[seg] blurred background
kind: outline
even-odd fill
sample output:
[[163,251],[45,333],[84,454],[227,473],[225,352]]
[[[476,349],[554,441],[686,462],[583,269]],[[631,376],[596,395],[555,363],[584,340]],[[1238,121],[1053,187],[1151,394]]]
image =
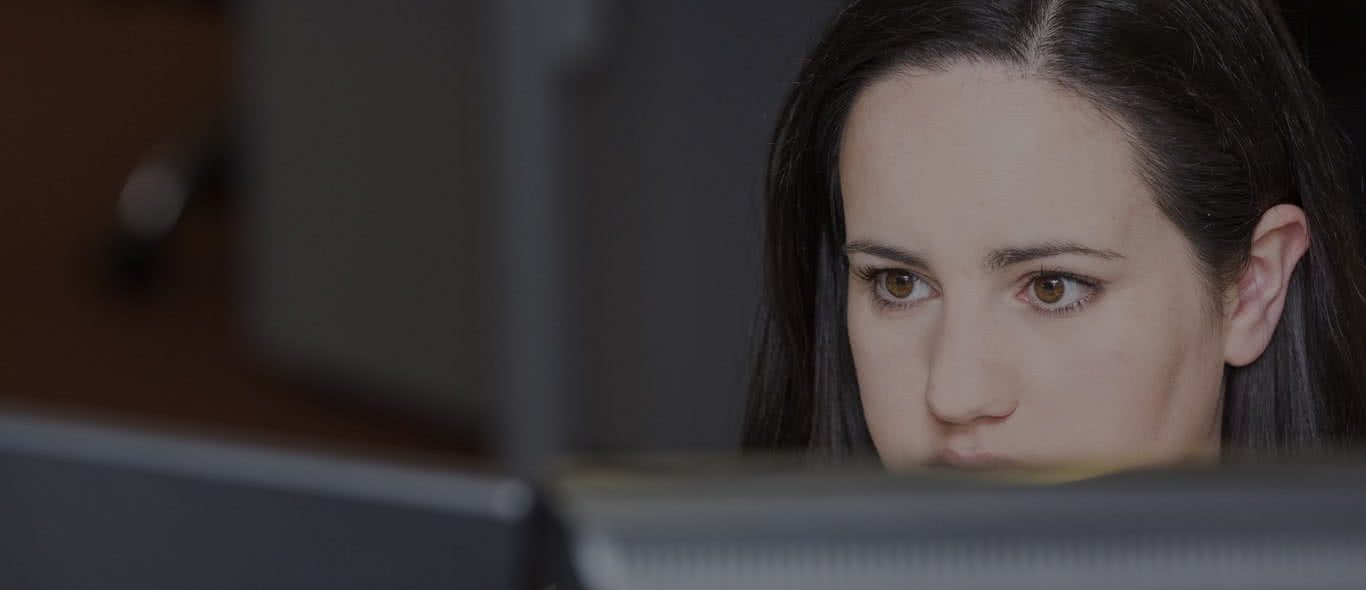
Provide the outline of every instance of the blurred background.
[[[839,5],[837,0],[688,1],[650,0],[349,1],[295,0],[183,1],[53,0],[0,3],[0,216],[0,246],[7,278],[0,292],[0,404],[101,416],[215,434],[366,451],[420,454],[443,461],[531,472],[561,453],[622,450],[729,451],[737,441],[758,292],[763,166],[774,119],[805,53]],[[1347,1],[1282,3],[1337,113],[1359,138],[1364,124],[1363,47],[1341,24],[1362,22],[1362,4]]]
[[0,98],[9,116],[0,137],[6,167],[0,232],[10,278],[0,295],[0,394],[5,402],[303,444],[412,452],[519,468],[567,450],[729,450],[736,443],[758,285],[759,199],[768,134],[803,53],[837,6],[832,1],[699,2],[324,2],[316,0],[209,2],[60,0],[0,5]]

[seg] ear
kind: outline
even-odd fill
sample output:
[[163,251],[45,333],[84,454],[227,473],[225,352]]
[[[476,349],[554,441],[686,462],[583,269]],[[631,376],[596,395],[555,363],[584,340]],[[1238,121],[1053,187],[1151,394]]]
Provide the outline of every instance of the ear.
[[1295,205],[1282,204],[1273,207],[1264,214],[1254,231],[1248,266],[1233,288],[1232,311],[1226,324],[1225,347],[1225,361],[1230,365],[1243,366],[1255,361],[1265,350],[1281,317],[1290,278],[1295,267],[1308,248],[1309,238],[1307,223],[1304,211]]

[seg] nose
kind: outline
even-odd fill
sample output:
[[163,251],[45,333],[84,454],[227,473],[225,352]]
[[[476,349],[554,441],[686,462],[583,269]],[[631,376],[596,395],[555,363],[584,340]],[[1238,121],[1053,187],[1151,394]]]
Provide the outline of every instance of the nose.
[[990,319],[981,314],[965,313],[952,314],[947,305],[939,325],[926,385],[926,401],[930,414],[943,423],[965,425],[980,421],[1007,417],[1017,409],[1019,380],[1012,377],[1008,359],[1001,358],[996,344]]

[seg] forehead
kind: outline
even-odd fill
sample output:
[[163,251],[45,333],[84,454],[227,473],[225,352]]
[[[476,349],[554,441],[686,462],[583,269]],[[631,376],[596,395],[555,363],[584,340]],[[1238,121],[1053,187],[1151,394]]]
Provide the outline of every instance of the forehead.
[[889,240],[924,250],[948,249],[981,251],[1013,242],[1066,239],[1114,249],[1131,240],[1158,212],[1137,172],[1124,130],[1082,98],[1052,84],[1001,66],[961,65],[942,72],[895,74],[874,82],[861,93],[852,106],[841,142],[840,173],[848,238]]

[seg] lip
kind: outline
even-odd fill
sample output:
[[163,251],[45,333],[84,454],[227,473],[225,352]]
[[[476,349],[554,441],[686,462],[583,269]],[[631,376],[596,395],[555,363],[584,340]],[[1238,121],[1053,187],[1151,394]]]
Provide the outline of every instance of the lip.
[[1012,466],[1015,462],[1007,456],[986,451],[945,449],[933,456],[929,465],[962,469],[985,470],[1006,468]]

